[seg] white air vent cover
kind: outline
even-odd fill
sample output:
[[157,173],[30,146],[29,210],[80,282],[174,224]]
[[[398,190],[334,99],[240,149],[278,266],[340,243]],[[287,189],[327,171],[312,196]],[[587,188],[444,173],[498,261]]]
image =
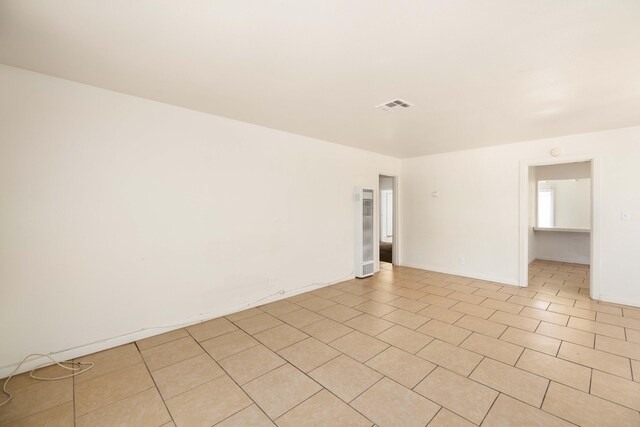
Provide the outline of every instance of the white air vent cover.
[[375,107],[387,111],[398,111],[415,105],[403,99],[398,98],[384,103]]

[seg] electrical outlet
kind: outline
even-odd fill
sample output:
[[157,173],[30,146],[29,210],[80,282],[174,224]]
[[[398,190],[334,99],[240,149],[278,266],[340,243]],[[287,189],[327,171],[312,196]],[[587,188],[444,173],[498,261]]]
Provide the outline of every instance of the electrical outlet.
[[621,219],[622,217],[622,221],[626,222],[630,221],[631,217],[631,213],[627,211],[623,212],[622,211]]
[[460,265],[464,265],[466,264],[466,260],[464,256],[462,254],[459,259],[459,261]]

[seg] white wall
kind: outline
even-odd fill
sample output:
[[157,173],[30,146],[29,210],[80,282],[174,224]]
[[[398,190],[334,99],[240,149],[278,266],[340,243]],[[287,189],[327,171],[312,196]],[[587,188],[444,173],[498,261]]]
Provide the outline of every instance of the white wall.
[[0,340],[0,378],[9,373],[9,367],[31,352],[56,352],[131,333],[127,336],[59,354],[64,359],[161,332],[157,330],[137,333],[141,328],[214,317],[276,293],[351,278],[354,271],[354,186],[377,188],[378,173],[399,173],[399,160],[359,150],[159,103],[0,65]]
[[529,167],[529,219],[528,242],[528,262],[530,263],[536,259],[536,233],[534,232],[534,228],[537,224],[537,206],[536,202],[537,198],[537,168],[533,167]]
[[[640,262],[640,199],[637,186],[640,181],[640,126],[622,129],[441,154],[404,160],[402,166],[402,260],[404,264],[510,283],[517,284],[519,268],[519,217],[520,161],[524,159],[539,159],[550,158],[549,151],[555,147],[563,148],[566,156],[594,153],[600,157],[601,210],[599,227],[601,239],[600,278],[602,299],[640,306]],[[623,211],[631,212],[631,221],[624,222],[620,216]],[[439,198],[431,198],[431,192],[438,190]],[[461,254],[465,257],[466,264],[461,265],[459,261]]]
[[535,231],[535,259],[584,264],[590,264],[590,233],[563,232],[557,231]]

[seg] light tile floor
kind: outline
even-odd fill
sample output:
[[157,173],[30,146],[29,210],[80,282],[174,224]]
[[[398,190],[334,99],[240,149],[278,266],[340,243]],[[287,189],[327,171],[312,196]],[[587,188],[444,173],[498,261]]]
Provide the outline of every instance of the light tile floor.
[[[523,288],[386,264],[372,279],[352,280],[81,358],[97,363],[94,369],[73,379],[52,382],[36,381],[22,373],[9,384],[15,400],[0,409],[0,426],[274,426],[473,426],[640,426],[640,309],[592,301],[589,297],[588,266],[537,261],[530,265],[530,287]],[[57,367],[48,367],[42,375],[57,375]]]

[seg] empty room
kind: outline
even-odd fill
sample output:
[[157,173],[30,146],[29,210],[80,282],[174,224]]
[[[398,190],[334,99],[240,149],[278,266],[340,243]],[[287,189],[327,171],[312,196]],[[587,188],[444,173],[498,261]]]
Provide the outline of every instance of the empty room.
[[124,427],[337,426],[640,427],[640,3],[636,0],[154,0],[0,0],[0,427]]

